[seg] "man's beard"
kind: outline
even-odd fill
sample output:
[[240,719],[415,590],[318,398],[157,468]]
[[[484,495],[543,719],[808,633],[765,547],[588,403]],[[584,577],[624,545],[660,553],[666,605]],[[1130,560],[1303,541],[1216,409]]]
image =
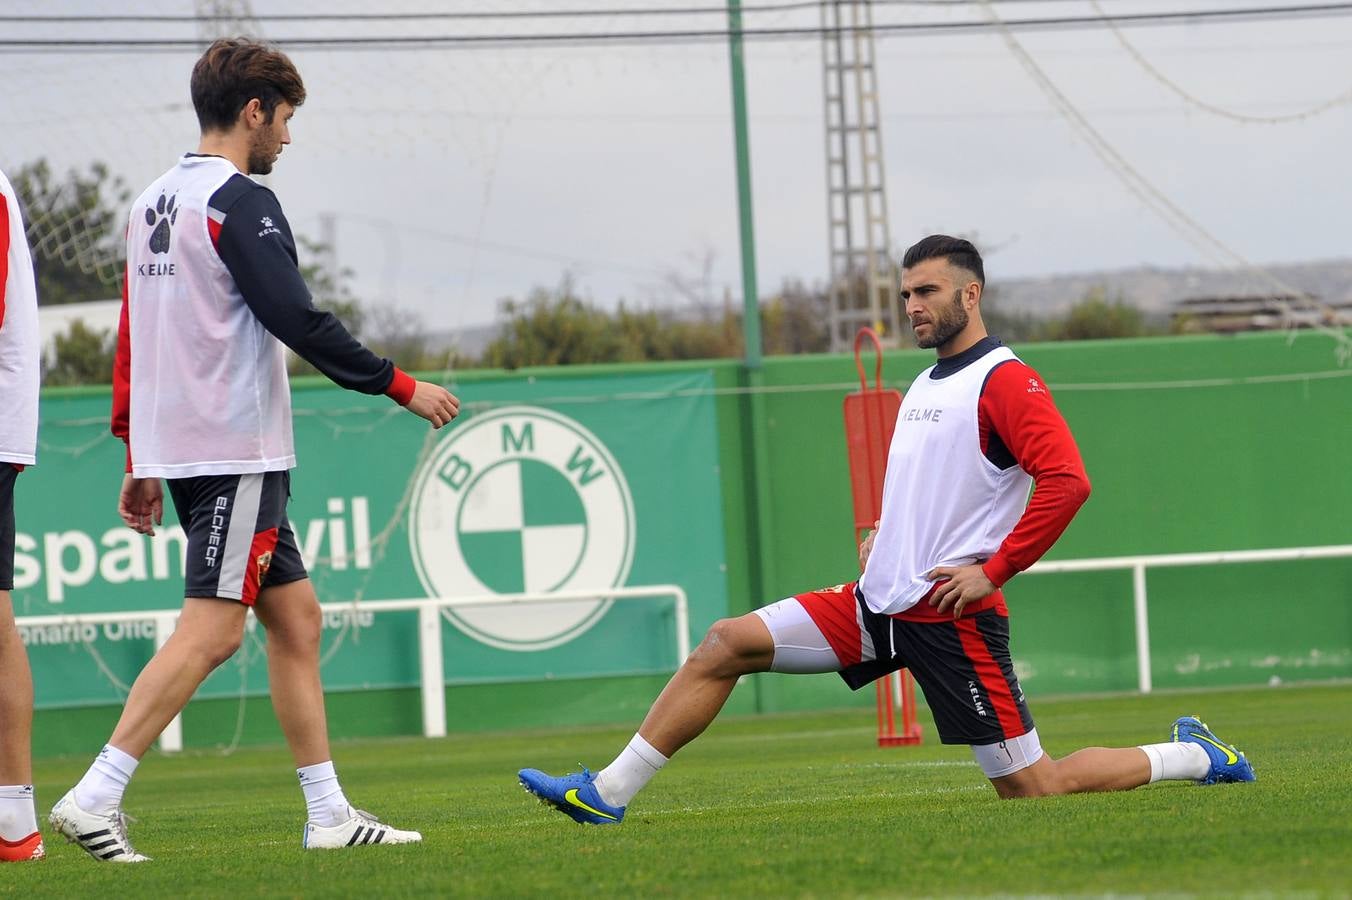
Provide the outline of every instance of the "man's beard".
[[962,304],[962,290],[958,289],[955,293],[951,304],[943,309],[932,322],[930,336],[923,339],[917,337],[917,345],[922,349],[932,349],[943,345],[963,331],[969,323],[969,314]]
[[255,175],[267,175],[272,171],[277,155],[272,149],[277,146],[276,140],[271,134],[271,128],[266,131],[261,132],[249,150],[248,159],[248,174]]

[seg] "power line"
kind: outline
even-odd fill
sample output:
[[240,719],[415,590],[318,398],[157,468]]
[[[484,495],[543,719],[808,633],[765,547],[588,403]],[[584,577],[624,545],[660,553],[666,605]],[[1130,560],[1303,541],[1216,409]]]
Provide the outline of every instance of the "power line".
[[[1317,116],[1329,110],[1352,102],[1352,88],[1301,110],[1278,115],[1264,116],[1240,112],[1200,99],[1171,79],[1145,57],[1142,53],[1114,23],[1108,23],[1108,27],[1118,42],[1132,59],[1151,77],[1190,105],[1209,113],[1234,121],[1250,124],[1282,124],[1301,121]],[[1107,16],[1099,0],[1089,0],[1091,7],[1102,15]]]
[[[1246,22],[1352,14],[1352,2],[1333,3],[1081,16],[1053,16],[1003,20],[999,25],[990,21],[964,20],[953,22],[874,23],[871,30],[877,37],[983,33],[1006,31],[1070,30],[1118,25],[1131,27],[1226,22]],[[276,36],[275,40],[290,49],[403,49],[407,50],[515,46],[575,46],[634,43],[689,43],[726,40],[734,33],[726,28],[599,32],[353,36]],[[136,52],[197,50],[201,47],[198,38],[0,38],[0,51]],[[856,29],[815,26],[749,28],[738,31],[745,38],[767,40],[803,40],[854,34]]]
[[396,221],[386,218],[356,213],[344,212],[339,214],[340,219],[360,222],[382,228],[391,228],[435,241],[455,244],[505,254],[573,265],[579,264],[590,267],[647,276],[660,275],[661,271],[657,268],[541,250],[519,245],[484,240],[478,237],[452,233]]
[[[727,4],[700,6],[633,8],[606,8],[433,12],[314,13],[275,13],[250,16],[255,22],[346,22],[490,20],[585,18],[626,16],[647,17],[727,15]],[[151,23],[197,23],[204,17],[192,15],[158,15],[135,13],[55,15],[26,14],[0,15],[0,23],[36,24],[43,23],[66,24]],[[745,4],[739,8],[742,13],[788,12],[818,8],[823,0],[785,0],[781,2]],[[872,5],[925,8],[967,8],[978,4],[981,0],[871,0]],[[1083,0],[994,0],[1000,4],[1076,2]]]
[[[1057,85],[1009,29],[1001,27],[1004,23],[990,0],[982,0],[983,10],[991,22],[998,27],[1005,44],[1068,123],[1078,130],[1091,149],[1128,190],[1134,194],[1182,237],[1217,260],[1225,260],[1240,267],[1277,290],[1296,297],[1302,297],[1310,304],[1327,312],[1328,307],[1244,257],[1201,224],[1126,159],[1103,135]],[[1352,337],[1344,329],[1318,324],[1313,328],[1335,340],[1337,357],[1341,365],[1352,364]],[[1282,302],[1288,318],[1293,314],[1292,305]]]

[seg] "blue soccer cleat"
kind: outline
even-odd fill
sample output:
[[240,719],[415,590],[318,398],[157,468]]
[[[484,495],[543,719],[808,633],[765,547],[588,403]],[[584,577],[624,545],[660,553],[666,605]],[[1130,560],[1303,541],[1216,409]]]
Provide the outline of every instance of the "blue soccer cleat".
[[1171,740],[1198,744],[1207,752],[1211,763],[1209,774],[1198,782],[1201,784],[1214,784],[1220,782],[1254,782],[1256,778],[1253,768],[1243,753],[1233,746],[1219,740],[1201,720],[1193,715],[1178,718],[1172,727]]
[[585,768],[580,772],[558,777],[548,775],[536,769],[523,769],[518,774],[519,783],[530,793],[580,823],[598,825],[619,824],[624,817],[625,807],[615,807],[608,804],[601,798],[594,784],[596,775]]

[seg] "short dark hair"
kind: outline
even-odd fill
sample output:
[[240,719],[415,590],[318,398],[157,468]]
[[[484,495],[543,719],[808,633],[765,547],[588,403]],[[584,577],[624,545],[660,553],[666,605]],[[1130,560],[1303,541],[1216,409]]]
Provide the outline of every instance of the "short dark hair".
[[191,78],[191,97],[202,131],[228,130],[234,126],[242,110],[252,99],[257,98],[270,123],[278,103],[284,101],[298,108],[304,101],[306,92],[298,71],[286,55],[276,48],[260,42],[241,38],[216,40],[195,64]]
[[903,257],[902,268],[906,269],[911,268],[923,261],[936,258],[946,258],[950,265],[964,269],[972,273],[984,288],[985,280],[983,260],[980,254],[969,240],[936,234],[924,238],[909,248]]

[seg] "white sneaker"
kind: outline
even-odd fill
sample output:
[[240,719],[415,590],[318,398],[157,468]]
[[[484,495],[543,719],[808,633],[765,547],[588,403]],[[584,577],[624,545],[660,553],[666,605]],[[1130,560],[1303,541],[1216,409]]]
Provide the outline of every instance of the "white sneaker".
[[421,842],[422,838],[420,832],[399,830],[382,823],[369,813],[349,807],[350,819],[336,826],[326,827],[307,821],[303,834],[303,846],[307,849],[332,849],[371,844],[400,844]]
[[132,847],[126,832],[126,818],[120,809],[112,815],[102,816],[87,812],[76,805],[73,788],[53,808],[49,817],[50,824],[71,842],[76,844],[97,860],[121,863],[149,862],[150,858],[139,853]]

